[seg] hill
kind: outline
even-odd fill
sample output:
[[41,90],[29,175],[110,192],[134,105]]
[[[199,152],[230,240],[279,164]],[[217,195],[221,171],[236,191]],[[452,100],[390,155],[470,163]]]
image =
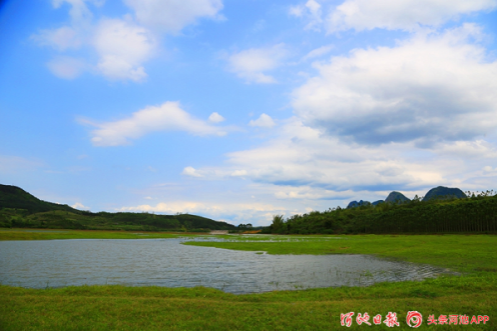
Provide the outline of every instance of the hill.
[[115,213],[103,212],[95,213],[75,209],[69,206],[44,201],[37,198],[19,187],[0,184],[0,227],[58,228],[71,229],[113,230],[152,231],[188,231],[232,230],[236,227],[230,224],[195,215],[186,214],[170,215],[159,215],[148,213],[135,213],[121,212]]
[[439,186],[428,191],[422,201],[427,201],[435,199],[440,199],[461,198],[465,198],[467,197],[465,193],[458,188],[449,188],[441,186]]
[[353,208],[367,205],[372,204],[368,201],[366,201],[360,200],[359,202],[355,201],[351,201],[348,205],[347,208]]
[[5,208],[24,209],[32,213],[43,212],[55,210],[68,211],[68,212],[79,213],[80,211],[66,205],[62,205],[54,203],[44,201],[37,198],[29,193],[18,187],[9,185],[4,185],[0,184],[0,209]]
[[[422,201],[427,201],[435,199],[447,199],[458,198],[458,199],[467,197],[465,193],[458,188],[449,188],[441,186],[429,190],[425,196]],[[396,191],[392,191],[385,200],[379,200],[372,203],[375,206],[384,202],[394,204],[398,204],[405,203],[411,201],[410,199],[405,196],[401,193]],[[348,209],[358,207],[369,204],[369,202],[360,200],[360,202],[355,201],[351,201],[346,208]]]
[[385,202],[392,203],[402,203],[410,201],[410,200],[401,193],[396,191],[392,191],[385,200]]

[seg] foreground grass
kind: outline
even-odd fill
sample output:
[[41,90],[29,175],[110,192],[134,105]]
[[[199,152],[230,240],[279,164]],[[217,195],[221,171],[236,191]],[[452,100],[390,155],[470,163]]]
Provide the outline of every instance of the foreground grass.
[[[278,292],[250,295],[231,295],[218,290],[203,288],[181,289],[152,287],[90,286],[37,290],[0,286],[0,324],[4,330],[332,330],[340,328],[340,314],[352,311],[384,316],[389,312],[397,312],[401,329],[408,329],[405,322],[406,312],[415,309],[424,315],[424,323],[421,328],[476,330],[495,330],[497,326],[494,319],[497,314],[497,278],[495,273],[483,273],[467,277],[444,277],[421,282],[385,283],[366,288],[334,288]],[[436,316],[453,314],[490,315],[490,321],[485,325],[442,326],[426,326],[426,318],[432,314]],[[354,323],[352,329],[368,328]],[[376,329],[388,329],[384,326],[372,326]]]
[[[424,320],[421,329],[497,330],[497,271],[496,254],[497,236],[344,236],[340,239],[332,239],[328,236],[306,236],[252,237],[250,242],[243,236],[239,242],[232,236],[226,236],[234,242],[196,242],[188,244],[283,254],[307,254],[352,253],[372,254],[416,262],[429,263],[465,272],[462,277],[446,276],[419,282],[383,283],[366,288],[354,287],[329,288],[298,291],[279,291],[267,293],[246,295],[233,295],[217,290],[199,287],[195,288],[126,287],[118,286],[89,286],[39,290],[0,286],[0,330],[333,330],[340,329],[340,314],[350,312],[360,313],[368,312],[371,317],[379,313],[384,317],[389,312],[397,312],[401,329],[410,329],[405,322],[407,311],[416,310],[423,314]],[[491,320],[485,325],[427,325],[427,315],[451,315],[488,315]],[[367,325],[358,326],[354,321],[352,330],[369,329]],[[383,325],[372,325],[372,329],[390,329]]]

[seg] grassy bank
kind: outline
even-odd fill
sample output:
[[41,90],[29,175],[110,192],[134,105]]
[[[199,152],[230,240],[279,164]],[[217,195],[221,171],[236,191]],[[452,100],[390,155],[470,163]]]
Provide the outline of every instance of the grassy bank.
[[[406,326],[405,318],[408,311],[417,310],[423,314],[424,320],[421,329],[497,330],[497,263],[496,258],[497,236],[482,235],[474,236],[453,235],[437,236],[373,236],[341,236],[339,240],[324,236],[303,237],[299,236],[225,236],[233,242],[195,242],[190,245],[207,246],[282,254],[363,253],[437,265],[465,272],[462,277],[446,276],[421,282],[384,283],[365,288],[349,287],[275,292],[246,295],[234,295],[208,288],[177,288],[102,286],[87,286],[37,290],[0,286],[0,325],[5,330],[333,330],[340,329],[340,314],[350,312],[368,312],[370,316],[381,314],[384,318],[388,312],[397,312],[401,326],[397,329],[412,329]],[[427,315],[452,315],[488,315],[491,320],[485,325],[426,325]],[[354,321],[352,330],[369,329],[367,325],[358,326]],[[380,326],[373,325],[371,329],[389,329],[384,324]]]
[[497,272],[497,235],[356,235],[322,236],[315,236],[257,236],[238,239],[227,237],[233,241],[227,242],[187,242],[186,245],[204,246],[235,250],[258,251],[265,251],[270,254],[372,254],[382,257],[393,258],[406,261],[431,264],[465,272],[478,270],[482,268],[493,268]]

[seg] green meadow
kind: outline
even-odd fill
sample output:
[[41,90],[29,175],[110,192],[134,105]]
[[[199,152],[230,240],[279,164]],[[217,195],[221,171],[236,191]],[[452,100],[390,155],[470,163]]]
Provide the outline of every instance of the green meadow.
[[[396,312],[400,326],[393,329],[412,329],[405,324],[407,311],[419,311],[424,317],[420,329],[447,330],[497,330],[497,235],[352,235],[330,236],[219,236],[227,240],[223,242],[189,242],[185,244],[239,250],[264,251],[270,254],[371,254],[385,258],[436,265],[460,272],[460,276],[443,276],[418,282],[381,283],[368,287],[348,287],[282,291],[244,295],[236,295],[205,287],[179,288],[105,286],[90,286],[38,289],[27,289],[0,285],[0,330],[284,330],[391,329],[384,325],[356,325],[355,315],[367,312],[372,317],[380,313],[384,318],[390,312]],[[0,240],[64,239],[79,238],[173,238],[180,234],[150,233],[146,236],[127,232],[83,231],[18,233],[25,231],[9,230],[0,232]],[[487,315],[490,319],[486,324],[452,325],[427,325],[427,316],[454,315]],[[352,328],[340,326],[340,313],[355,312]]]

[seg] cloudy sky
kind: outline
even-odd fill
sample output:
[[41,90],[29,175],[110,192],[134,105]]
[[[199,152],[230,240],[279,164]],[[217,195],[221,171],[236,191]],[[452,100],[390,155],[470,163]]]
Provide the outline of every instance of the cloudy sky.
[[347,205],[350,200],[379,200],[395,189],[410,198],[438,185],[473,190],[497,189],[497,0],[279,0],[10,0],[0,4],[0,183],[21,187],[39,198],[91,211],[145,211],[168,214],[190,213],[238,224],[268,225],[275,214],[290,215]]

